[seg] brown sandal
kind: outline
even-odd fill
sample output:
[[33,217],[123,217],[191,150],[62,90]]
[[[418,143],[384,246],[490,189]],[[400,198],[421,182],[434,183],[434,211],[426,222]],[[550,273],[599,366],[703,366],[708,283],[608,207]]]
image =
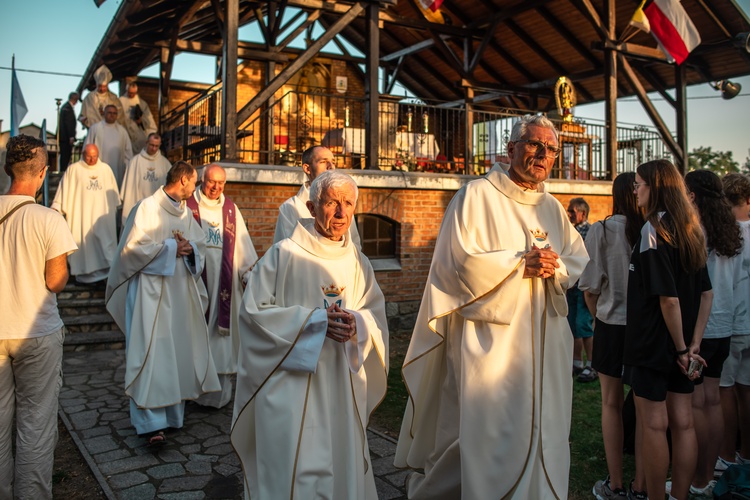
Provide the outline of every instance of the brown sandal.
[[147,447],[159,447],[164,445],[168,442],[166,436],[163,431],[158,431],[152,435],[148,438]]

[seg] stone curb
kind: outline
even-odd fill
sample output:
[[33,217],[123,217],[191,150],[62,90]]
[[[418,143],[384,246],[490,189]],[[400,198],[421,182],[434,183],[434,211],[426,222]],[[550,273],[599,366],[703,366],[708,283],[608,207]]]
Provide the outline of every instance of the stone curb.
[[110,487],[106,479],[102,474],[81,440],[75,431],[72,424],[65,413],[62,409],[58,409],[58,414],[79,451],[83,457],[107,499],[110,500],[117,500],[116,496]]

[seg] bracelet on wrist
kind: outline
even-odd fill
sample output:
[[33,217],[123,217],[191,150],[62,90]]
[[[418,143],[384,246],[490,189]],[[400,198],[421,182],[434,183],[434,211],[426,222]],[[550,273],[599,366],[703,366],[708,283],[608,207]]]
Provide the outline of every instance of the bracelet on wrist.
[[689,350],[689,348],[685,348],[684,350],[678,351],[675,353],[679,356],[683,356],[682,355],[688,354]]

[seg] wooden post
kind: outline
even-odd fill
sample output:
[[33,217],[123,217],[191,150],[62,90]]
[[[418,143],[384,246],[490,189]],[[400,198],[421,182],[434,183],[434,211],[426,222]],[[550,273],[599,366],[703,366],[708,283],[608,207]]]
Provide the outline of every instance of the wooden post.
[[379,34],[378,23],[380,6],[374,2],[366,8],[366,38],[367,42],[366,63],[365,93],[368,98],[365,109],[365,144],[367,160],[366,169],[379,169],[379,93],[378,89],[379,55]]
[[687,108],[686,83],[686,72],[685,65],[679,65],[675,67],[676,106],[675,110],[676,114],[676,122],[677,142],[682,151],[682,157],[675,157],[675,165],[684,176],[688,172]]
[[[617,175],[617,115],[616,111],[617,105],[617,55],[615,50],[607,47],[604,52],[605,87],[605,112],[606,134],[606,164],[608,168],[609,179],[613,180]],[[616,38],[616,11],[615,0],[605,0],[605,15],[609,40],[613,42]],[[605,47],[609,45],[605,39]],[[591,156],[588,161],[591,162]]]
[[170,49],[163,47],[160,54],[160,67],[159,90],[159,99],[158,103],[159,111],[159,116],[162,117],[166,113],[168,106],[168,99],[173,57],[170,57]]
[[474,121],[473,110],[474,89],[468,86],[465,90],[465,107],[466,111],[465,122],[465,137],[464,162],[465,174],[470,174],[474,172],[473,141],[473,125]]
[[225,12],[224,35],[222,55],[223,68],[222,73],[222,113],[221,132],[222,138],[221,159],[226,160],[237,160],[237,129],[238,125],[237,114],[237,92],[238,34],[239,11],[238,6],[239,0],[225,0]]

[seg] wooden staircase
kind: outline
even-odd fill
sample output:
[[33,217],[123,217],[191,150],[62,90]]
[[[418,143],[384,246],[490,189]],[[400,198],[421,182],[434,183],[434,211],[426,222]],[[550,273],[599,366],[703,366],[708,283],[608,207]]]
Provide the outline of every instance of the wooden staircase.
[[63,291],[58,294],[58,308],[66,328],[66,337],[64,343],[64,351],[74,351],[108,349],[125,349],[125,337],[107,311],[104,304],[105,286],[104,281],[94,285],[84,285],[76,284],[73,277]]

